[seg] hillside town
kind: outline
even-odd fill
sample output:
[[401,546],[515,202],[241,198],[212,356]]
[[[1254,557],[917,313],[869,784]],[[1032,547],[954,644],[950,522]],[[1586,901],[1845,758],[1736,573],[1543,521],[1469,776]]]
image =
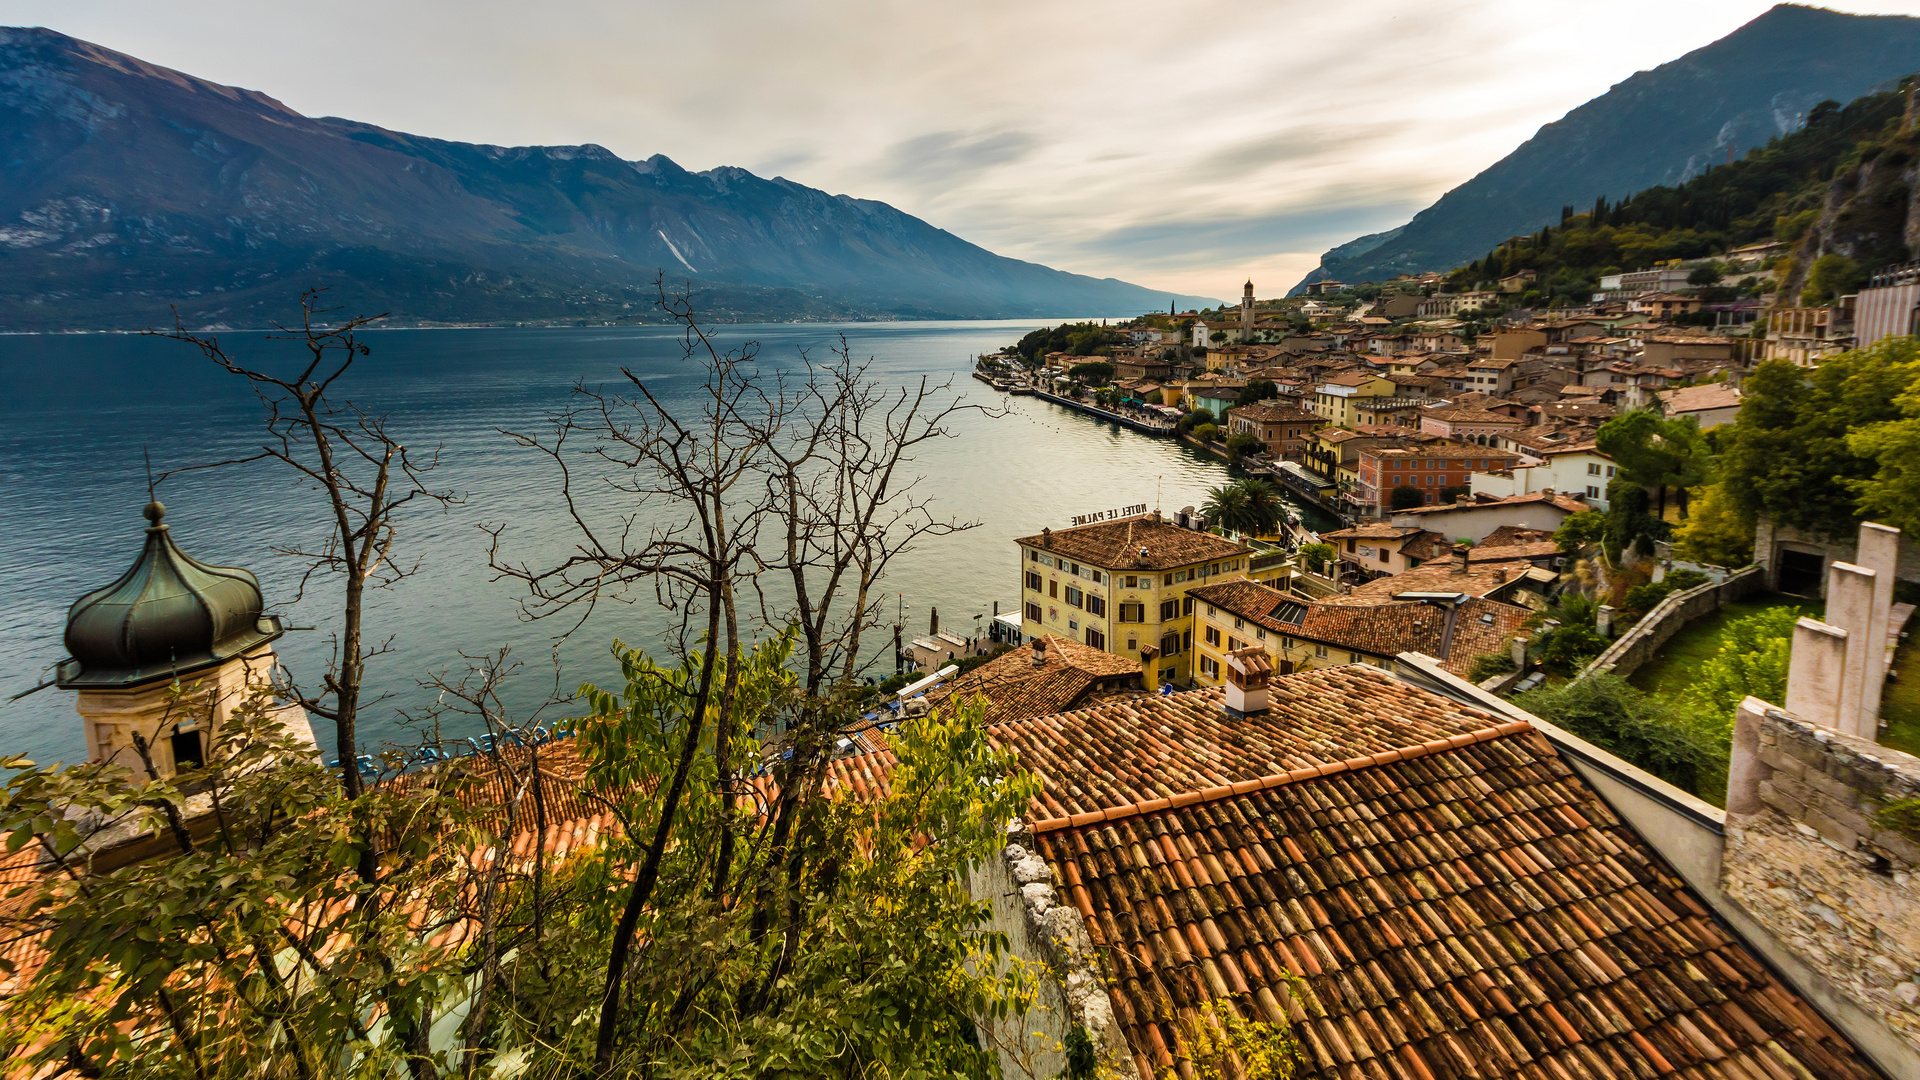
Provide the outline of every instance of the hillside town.
[[[965,288],[920,291],[950,234],[879,204],[724,167],[700,174],[595,147],[478,147],[324,118],[48,31],[0,28],[0,126],[83,185],[111,170],[174,209],[140,215],[95,186],[0,225],[39,327],[167,307],[173,328],[18,342],[13,476],[0,775],[0,1079],[307,1080],[1909,1080],[1920,1077],[1920,270],[1920,20],[1780,6],[1756,22],[1768,47],[1711,67],[1701,49],[1608,91],[1615,124],[1655,159],[1662,123],[1713,77],[1729,87],[1711,146],[1619,199],[1597,194],[1588,105],[1521,147],[1576,133],[1578,167],[1545,209],[1430,251],[1439,211],[1511,209],[1472,179],[1405,225],[1336,246],[1284,296],[1188,297],[993,256],[966,264]],[[342,272],[274,299],[271,333],[229,328],[290,278],[231,272],[275,234],[234,213],[194,247],[190,158],[250,208],[327,206],[344,175],[363,193],[341,223],[398,237],[417,264],[360,245],[286,263]],[[592,292],[568,326],[386,332],[345,271],[402,280],[409,319],[485,302],[542,312],[540,265]],[[421,244],[432,209],[539,236],[506,274]],[[1026,167],[1025,136],[946,133],[897,148],[951,184],[969,157]],[[748,312],[842,312],[828,255],[872,298],[885,326],[721,325]],[[700,284],[612,290],[578,278],[649,262],[654,238]],[[168,243],[85,291],[74,267],[112,252],[111,221]],[[803,277],[728,282],[756,246]],[[203,289],[147,270],[191,255]],[[1208,276],[1278,264],[1209,252]],[[1007,58],[957,52],[969,81]],[[1141,124],[1102,121],[1126,145]]]

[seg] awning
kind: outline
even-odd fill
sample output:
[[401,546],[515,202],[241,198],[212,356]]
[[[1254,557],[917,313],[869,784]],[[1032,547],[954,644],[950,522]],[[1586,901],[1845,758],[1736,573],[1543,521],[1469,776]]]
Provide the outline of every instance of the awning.
[[1004,612],[994,617],[995,622],[1016,632],[1022,631],[1023,621],[1020,612]]

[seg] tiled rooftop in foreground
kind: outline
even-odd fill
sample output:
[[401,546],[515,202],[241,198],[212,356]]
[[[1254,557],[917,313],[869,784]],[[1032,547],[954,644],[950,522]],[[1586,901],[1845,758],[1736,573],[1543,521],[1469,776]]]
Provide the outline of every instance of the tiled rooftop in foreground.
[[1269,713],[1238,719],[1223,713],[1219,691],[1196,691],[994,726],[991,734],[1047,780],[1029,823],[1061,897],[1085,918],[1129,1052],[1142,1076],[1185,1075],[1178,1037],[1182,1017],[1223,998],[1245,1018],[1292,1023],[1305,1053],[1299,1076],[1441,1080],[1457,1078],[1767,1080],[1813,1077],[1864,1080],[1881,1074],[1723,927],[1670,867],[1525,723],[1504,720],[1401,683],[1364,665],[1275,678]]

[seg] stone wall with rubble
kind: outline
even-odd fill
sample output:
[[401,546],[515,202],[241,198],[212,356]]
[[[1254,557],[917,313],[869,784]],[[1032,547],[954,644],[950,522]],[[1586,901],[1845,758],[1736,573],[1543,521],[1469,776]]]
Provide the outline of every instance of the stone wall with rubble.
[[1777,709],[1767,707],[1762,715],[1743,715],[1735,734],[1735,777],[1730,789],[1721,882],[1724,893],[1820,975],[1907,1042],[1920,1046],[1920,843],[1878,820],[1879,812],[1892,800],[1920,798],[1920,759],[1801,721]]

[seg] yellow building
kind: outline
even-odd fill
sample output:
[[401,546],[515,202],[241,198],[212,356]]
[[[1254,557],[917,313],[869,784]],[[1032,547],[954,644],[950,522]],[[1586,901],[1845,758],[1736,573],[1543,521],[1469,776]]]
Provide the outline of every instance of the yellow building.
[[1022,630],[1029,637],[1050,633],[1140,661],[1156,683],[1186,683],[1192,679],[1193,603],[1187,590],[1209,583],[1246,578],[1252,549],[1220,537],[1181,526],[1153,512],[1020,538]]
[[1332,377],[1315,387],[1310,408],[1335,426],[1354,427],[1360,423],[1355,411],[1362,399],[1392,397],[1398,395],[1398,386],[1387,378],[1360,372],[1346,372]]

